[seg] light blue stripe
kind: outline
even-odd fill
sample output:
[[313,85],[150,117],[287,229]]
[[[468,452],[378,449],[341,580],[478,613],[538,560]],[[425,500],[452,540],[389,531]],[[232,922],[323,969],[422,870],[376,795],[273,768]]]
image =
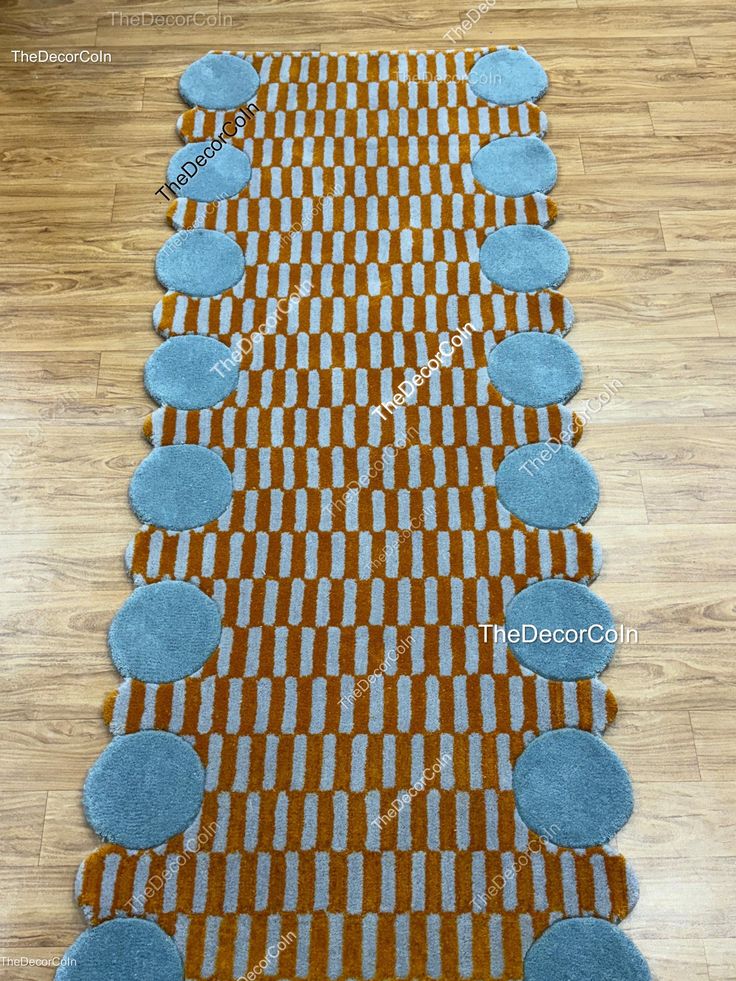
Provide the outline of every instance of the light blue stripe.
[[327,975],[331,978],[337,978],[342,972],[343,950],[343,918],[341,914],[332,913],[328,914],[329,931],[328,964]]
[[358,734],[353,738],[352,745],[351,775],[350,788],[352,792],[362,792],[365,788],[365,778],[367,743],[367,735],[363,734]]
[[508,911],[512,911],[516,909],[518,901],[517,892],[517,875],[514,862],[515,862],[515,857],[513,852],[503,852],[501,855],[503,878],[504,878],[503,895],[503,901],[504,909]]
[[496,728],[495,699],[495,686],[493,677],[490,675],[480,675],[481,712],[483,733],[494,732]]
[[347,856],[347,901],[346,903],[347,913],[355,915],[362,913],[363,903],[363,857],[362,853],[352,853]]
[[329,897],[330,853],[326,852],[315,852],[314,859],[315,863],[314,910],[327,910],[329,903]]
[[326,734],[323,739],[322,746],[322,767],[320,777],[320,791],[330,791],[334,788],[335,776],[335,768],[336,738],[335,734]]
[[502,978],[504,970],[503,941],[503,937],[502,918],[500,914],[492,914],[489,921],[489,939],[491,958],[491,978],[498,979]]
[[436,851],[440,850],[440,837],[439,828],[440,824],[439,815],[439,792],[435,789],[430,789],[426,795],[427,819],[427,846],[429,850]]
[[[281,916],[277,914],[270,914],[267,920],[267,932],[268,944],[267,951],[265,956],[267,963],[263,970],[264,975],[273,975],[277,973],[280,954],[278,950],[278,946],[281,935]],[[272,955],[270,951],[274,952]]]
[[442,909],[446,912],[454,912],[456,907],[455,886],[455,853],[446,851],[441,853],[441,877]]
[[427,975],[431,978],[439,979],[441,975],[441,951],[440,928],[440,917],[436,914],[430,914],[427,918],[426,924],[427,938]]
[[237,746],[235,772],[233,787],[233,792],[242,792],[247,788],[250,770],[250,753],[251,737],[247,736],[238,737]]
[[271,858],[270,853],[260,853],[257,858],[254,903],[254,910],[261,911],[265,910],[268,904]]
[[467,677],[464,675],[458,675],[453,678],[454,700],[454,713],[455,731],[462,734],[468,730],[467,692],[466,687]]
[[394,788],[396,785],[396,738],[394,734],[386,733],[383,738],[383,788]]
[[412,784],[418,784],[422,778],[422,773],[425,767],[424,760],[424,735],[420,733],[412,734],[411,745],[411,780]]
[[428,676],[425,681],[426,704],[425,725],[426,732],[434,732],[439,730],[440,723],[439,714],[440,703],[438,678],[435,676]]
[[333,797],[333,830],[332,847],[333,851],[344,851],[346,848],[348,816],[348,799],[347,794],[343,791],[336,791]]
[[394,912],[396,907],[395,856],[394,852],[383,852],[381,856],[381,889],[380,912]]
[[495,851],[499,849],[498,826],[498,797],[497,792],[493,789],[489,789],[484,792],[486,819],[486,846],[489,851]]
[[260,794],[250,794],[247,798],[246,803],[245,826],[243,847],[246,852],[255,852],[258,847],[259,815],[260,807]]
[[579,915],[579,902],[577,888],[577,882],[575,864],[575,858],[573,854],[569,852],[560,852],[560,858],[565,912],[569,916],[575,916]]
[[283,733],[294,733],[296,726],[297,694],[297,679],[294,677],[288,677],[284,679],[284,705],[281,728]]
[[279,739],[276,735],[268,734],[265,741],[265,754],[264,763],[263,790],[271,790],[275,785],[277,766]]
[[468,737],[469,761],[469,783],[470,789],[477,790],[482,789],[483,785],[483,773],[482,760],[481,737],[479,733],[470,733]]
[[301,847],[304,852],[312,849],[316,846],[318,802],[317,794],[309,793],[304,796],[303,819],[303,825],[301,843]]
[[458,966],[459,976],[465,978],[471,977],[473,973],[473,947],[472,918],[470,914],[466,913],[459,916],[457,920],[458,962]]
[[324,731],[325,721],[326,699],[326,678],[315,677],[312,682],[312,699],[310,725],[309,730],[310,734],[316,734]]
[[397,697],[398,707],[397,716],[397,730],[400,732],[408,732],[411,724],[411,678],[404,676],[400,676],[397,680]]
[[531,863],[534,894],[534,907],[536,911],[542,911],[546,909],[548,905],[548,900],[546,886],[546,868],[544,856],[544,851],[541,852],[533,851],[531,855]]
[[297,938],[297,953],[296,958],[295,973],[297,977],[302,978],[307,976],[309,969],[309,961],[311,926],[312,918],[311,914],[303,914],[298,917]]
[[409,917],[406,913],[397,915],[394,919],[396,960],[395,965],[396,975],[399,977],[407,977],[409,973],[410,962],[409,955],[410,948],[409,937]]
[[376,967],[377,939],[377,930],[378,918],[376,913],[369,913],[364,916],[362,923],[362,971],[364,979],[373,978]]
[[313,657],[315,636],[315,632],[312,628],[304,627],[301,630],[300,666],[300,672],[303,677],[307,677],[313,673]]
[[274,820],[273,848],[281,852],[286,846],[286,835],[288,824],[288,797],[286,793],[280,792],[277,797]]
[[456,820],[456,842],[458,851],[464,851],[469,849],[470,845],[469,822],[470,801],[469,794],[464,791],[458,791],[455,798]]
[[412,856],[412,911],[424,911],[426,904],[426,854],[423,852],[414,852]]
[[373,823],[380,815],[381,802],[379,790],[367,791],[365,796],[366,816],[366,834],[365,849],[371,851],[376,851],[380,850],[380,832],[378,824]]
[[294,911],[297,906],[299,891],[299,854],[296,852],[287,852],[285,855],[285,867],[283,907],[284,911]]
[[243,976],[248,968],[248,960],[250,940],[251,917],[247,915],[242,915],[238,917],[238,925],[235,944],[235,952],[233,966],[233,970],[236,977]]
[[305,778],[307,741],[305,734],[299,734],[294,737],[292,755],[292,773],[290,790],[304,790]]
[[370,680],[369,705],[369,720],[368,724],[369,732],[374,733],[378,733],[382,731],[384,727],[384,679],[382,675],[375,675]]

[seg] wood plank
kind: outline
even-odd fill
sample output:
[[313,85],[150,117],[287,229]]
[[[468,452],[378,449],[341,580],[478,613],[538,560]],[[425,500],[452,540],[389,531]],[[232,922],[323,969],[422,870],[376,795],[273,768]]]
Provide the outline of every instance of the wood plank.
[[654,131],[657,136],[700,136],[718,139],[717,134],[733,134],[735,122],[733,101],[720,99],[706,100],[691,100],[686,98],[678,101],[650,101],[649,105]]
[[[27,722],[0,722],[0,752],[4,761],[4,785],[7,791],[79,790],[90,766],[109,742],[109,736],[100,719],[67,721],[49,720]],[[0,913],[0,940],[2,937],[2,913]]]
[[[0,909],[0,942],[3,955],[8,956],[9,950],[18,950],[17,956],[31,956],[31,950],[66,949],[86,926],[80,910],[73,901],[72,890],[73,878],[68,867],[51,868],[45,867],[36,869],[14,868],[3,871],[3,903]],[[33,977],[26,966],[22,977]]]
[[[234,14],[233,29],[241,28],[254,43],[254,23],[260,24],[256,42],[265,47],[279,47],[286,36],[292,48],[321,44],[327,50],[350,50],[353,46],[395,48],[399,36],[405,46],[438,47],[447,44],[442,35],[457,24],[465,8],[459,9],[456,16],[439,6],[433,10],[419,0],[412,0],[400,9],[385,0],[368,8],[352,7],[349,19],[340,16],[340,0],[328,0],[317,9],[306,0],[250,4],[245,18],[238,0],[221,0],[220,12]],[[615,4],[606,10],[550,9],[548,17],[533,7],[526,9],[520,0],[513,0],[512,5],[495,8],[461,39],[463,45],[488,43],[490,30],[493,43],[518,43],[522,37],[533,54],[533,41],[572,37],[597,39],[602,36],[663,38],[736,33],[731,7],[728,3],[712,2],[700,5],[697,18],[683,5],[644,5],[618,10]],[[225,47],[232,42],[233,28],[200,31],[202,47]],[[108,29],[101,28],[97,36],[98,45],[113,42]],[[141,29],[140,43],[156,43],[155,34]],[[169,40],[190,40],[186,33],[169,32]],[[341,23],[338,44],[335,35],[335,23]]]
[[588,174],[584,177],[572,178],[555,190],[555,197],[561,212],[581,201],[605,214],[615,213],[620,210],[676,210],[686,208],[698,211],[722,208],[723,204],[733,201],[736,190],[736,175],[732,169],[723,168],[716,174],[711,172],[706,181],[696,162],[691,168],[682,167],[679,172],[660,175],[645,166],[632,163],[626,168],[618,161],[604,174]]
[[[55,195],[48,195],[48,183],[42,179],[10,181],[4,178],[0,183],[0,194],[3,198],[4,213],[16,224],[36,225],[59,221],[79,223],[82,215],[93,214],[98,221],[111,217],[115,187],[110,184],[101,184],[97,186],[81,185],[67,181],[57,187]],[[22,271],[17,291],[24,294],[26,284],[35,278],[33,265]]]
[[[728,420],[714,420],[705,426],[696,418],[685,420],[659,418],[650,422],[635,422],[627,419],[619,421],[601,411],[591,418],[583,433],[580,449],[595,467],[605,461],[624,467],[636,467],[639,471],[664,469],[668,467],[702,469],[718,469],[720,454],[728,454],[732,445],[732,423]],[[656,544],[664,545],[664,537],[671,534],[677,536],[677,525],[667,529],[655,528],[650,530]],[[729,528],[708,529],[707,524],[703,529],[703,534],[729,535]],[[669,557],[674,561],[670,567],[673,571],[681,565],[674,553]],[[616,529],[625,534],[627,529]]]
[[[605,733],[606,742],[618,753],[636,784],[666,781],[700,781],[700,775],[692,728],[687,711],[630,711],[620,708],[616,721]],[[665,759],[661,750],[663,743],[667,745],[668,751]]]
[[719,711],[705,711],[697,709],[690,713],[699,765],[704,780],[727,781],[736,779],[736,725],[733,714]]
[[668,251],[700,251],[714,255],[736,255],[736,209],[697,211],[661,211],[660,218],[665,242]]
[[[690,981],[709,981],[708,968],[706,961],[704,943],[699,940],[658,940],[638,938],[638,946],[648,962],[654,978],[658,981],[683,981],[684,976]],[[630,920],[623,923],[623,930],[628,933]]]
[[734,917],[736,913],[736,862],[731,858],[712,858],[705,860],[697,856],[682,858],[647,857],[636,859],[635,867],[642,889],[640,902],[633,914],[626,922],[627,933],[637,944],[645,940],[665,937],[669,939],[728,938],[732,936]]
[[[93,621],[93,626],[84,630],[76,643],[70,642],[61,614],[47,618],[38,629],[36,651],[30,649],[31,645],[18,644],[18,650],[5,651],[0,673],[6,695],[0,707],[1,722],[43,723],[50,718],[69,721],[90,720],[100,716],[104,699],[107,693],[116,689],[121,679],[114,669],[107,649],[106,636],[107,628],[114,614],[130,593],[130,586],[120,588],[119,593],[110,596],[110,606],[106,609],[92,606],[90,589],[80,589],[80,603],[75,610],[71,596],[68,592],[62,601],[64,614],[69,618],[82,616]],[[59,640],[57,648],[53,639],[54,631]],[[50,660],[54,665],[53,675],[49,669]],[[33,700],[28,697],[28,691],[35,693]]]
[[[731,339],[721,338],[671,338],[652,342],[645,339],[627,341],[626,345],[598,341],[593,332],[580,331],[571,335],[571,342],[585,366],[585,381],[580,393],[570,404],[580,415],[589,420],[588,429],[610,423],[620,424],[625,420],[649,421],[665,417],[670,422],[703,416],[708,409],[731,414],[736,408],[736,391],[730,379],[732,363],[736,350]],[[702,432],[703,439],[708,438],[705,426]]]
[[[4,981],[28,981],[32,969],[32,981],[52,981],[66,949],[66,945],[51,946],[15,947],[0,945],[0,958],[4,958],[3,965],[3,975]],[[79,930],[83,929],[83,924],[78,923]],[[29,961],[35,962],[30,966]]]
[[[701,709],[734,712],[736,708],[736,669],[731,648],[724,644],[693,643],[686,645],[622,645],[603,679],[615,694],[624,710],[638,711],[642,710],[661,711]],[[596,589],[604,599],[608,599],[608,591],[602,582]],[[639,583],[642,592],[653,591],[653,584]]]
[[635,867],[640,859],[657,858],[681,858],[685,860],[736,857],[736,783],[692,782],[661,782],[647,783],[639,781],[636,788],[636,808],[632,820],[617,838],[617,845]]
[[9,534],[4,537],[3,548],[6,569],[0,585],[0,592],[7,593],[48,591],[56,589],[76,590],[80,585],[88,587],[93,584],[104,590],[120,588],[128,580],[123,565],[123,554],[129,539],[103,529],[93,528],[71,540],[65,533],[29,536],[22,534]]
[[52,105],[55,112],[74,111],[82,104],[86,111],[95,110],[107,112],[142,109],[144,82],[139,72],[123,70],[114,64],[87,65],[76,63],[55,66],[32,64],[16,65],[16,70],[10,77],[6,76],[0,91],[0,112],[9,117],[47,110]]
[[[41,535],[63,531],[68,535],[84,534],[96,523],[123,538],[132,536],[138,526],[129,509],[127,498],[127,479],[123,477],[89,479],[62,476],[41,485],[32,480],[0,478],[0,492],[5,505],[0,520],[0,530],[7,532],[35,533]],[[141,460],[147,454],[141,452]]]
[[[102,306],[92,298],[78,299],[66,297],[57,299],[26,301],[23,297],[5,301],[4,316],[0,324],[0,341],[5,351],[12,348],[15,352],[52,351],[99,352],[102,347],[108,350],[140,350],[142,364],[150,351],[151,336],[155,340],[160,336],[153,331],[152,319],[153,302],[141,298],[129,304],[112,301]],[[53,316],[53,331],[49,326]]]
[[728,71],[733,69],[733,47],[728,33],[710,32],[708,36],[699,36],[698,32],[693,32],[689,39],[697,64],[702,67],[719,69]]
[[615,175],[619,174],[656,175],[661,181],[671,173],[676,176],[695,164],[700,179],[710,175],[717,179],[730,173],[736,161],[736,136],[723,136],[715,140],[711,137],[689,136],[661,136],[646,139],[638,138],[620,142],[616,148],[611,148],[609,140],[591,136],[583,136],[580,141],[587,175]]
[[666,473],[654,471],[641,474],[649,520],[653,522],[697,521],[699,518],[710,523],[731,523],[736,513],[736,467],[727,468],[721,467],[717,470],[698,472],[669,468]]
[[[698,549],[693,549],[693,525],[684,523],[666,524],[651,524],[644,527],[622,528],[595,520],[593,528],[596,539],[600,541],[604,549],[604,573],[606,581],[627,582],[645,576],[647,583],[652,585],[683,580],[683,570],[687,570],[688,578],[701,582],[722,582],[730,577],[732,570],[728,557],[730,549],[736,547],[736,524],[707,525],[702,530],[698,527]],[[647,558],[642,562],[642,552]]]
[[[15,448],[6,475],[46,481],[58,478],[68,463],[69,445],[76,447],[75,476],[93,479],[111,475],[128,480],[141,459],[150,449],[150,444],[146,441],[137,425],[127,426],[106,423],[96,426],[92,432],[87,424],[67,423],[62,422],[39,423],[37,431],[29,430],[28,425],[20,426],[0,425],[0,455],[8,447]],[[154,407],[153,403],[148,403],[149,412]],[[4,584],[0,582],[0,592]]]
[[87,823],[83,810],[81,799],[81,790],[72,791],[51,791],[48,796],[48,803],[43,829],[43,836],[38,866],[51,868],[68,867],[75,870],[84,859],[100,845],[100,839]]
[[[640,582],[619,583],[614,581],[605,584],[605,600],[612,606],[619,622],[638,630],[637,654],[645,646],[655,646],[661,650],[669,646],[679,647],[684,642],[703,644],[733,643],[736,636],[736,612],[733,608],[733,591],[730,579],[720,583],[701,583],[688,580],[686,573],[681,582],[668,582],[666,590],[643,590]],[[641,578],[646,582],[645,573]]]
[[567,208],[557,219],[552,230],[563,240],[573,256],[581,249],[588,251],[605,251],[646,250],[663,251],[665,247],[658,215],[654,212],[621,212],[616,215],[615,227],[611,229],[611,218],[595,213],[587,213],[587,208],[576,211]]
[[22,791],[5,793],[0,800],[0,824],[3,830],[3,851],[0,866],[2,870],[9,866],[34,866],[38,864],[47,802],[46,790]]
[[712,304],[717,323],[718,334],[725,337],[731,337],[736,336],[736,293],[719,293],[711,297]]
[[670,294],[650,293],[646,291],[610,296],[575,298],[575,310],[577,326],[569,339],[575,347],[582,330],[594,331],[597,339],[618,340],[622,344],[642,336],[651,339],[682,336],[687,338],[716,336],[718,332],[711,297],[706,293],[691,292]]
[[732,981],[736,976],[736,939],[730,938],[720,938],[716,940],[706,939],[704,945],[711,981]]

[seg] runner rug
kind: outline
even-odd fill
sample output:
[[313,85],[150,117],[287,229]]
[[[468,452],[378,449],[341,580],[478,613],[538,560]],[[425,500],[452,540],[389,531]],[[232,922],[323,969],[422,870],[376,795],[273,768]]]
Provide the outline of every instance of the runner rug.
[[155,327],[165,339],[145,367],[146,388],[160,405],[145,424],[153,449],[132,477],[129,500],[142,525],[126,554],[135,589],[111,622],[109,649],[124,680],[103,707],[113,738],[88,775],[83,794],[87,819],[105,843],[81,865],[77,901],[91,925],[73,945],[57,975],[63,981],[290,979],[464,979],[518,981],[641,981],[650,975],[641,955],[617,925],[637,901],[635,878],[611,843],[633,809],[629,777],[601,736],[617,707],[599,676],[613,655],[616,630],[609,609],[589,587],[601,564],[599,549],[582,526],[597,506],[599,484],[576,448],[582,422],[565,404],[582,384],[580,362],[563,337],[574,322],[571,304],[557,290],[568,274],[568,251],[551,231],[556,158],[543,140],[548,122],[536,103],[548,87],[544,69],[520,47],[442,52],[208,54],[184,71],[179,90],[191,107],[178,121],[184,146],[172,158],[156,200],[167,199],[175,232],[158,254],[155,271],[166,293],[154,312]]

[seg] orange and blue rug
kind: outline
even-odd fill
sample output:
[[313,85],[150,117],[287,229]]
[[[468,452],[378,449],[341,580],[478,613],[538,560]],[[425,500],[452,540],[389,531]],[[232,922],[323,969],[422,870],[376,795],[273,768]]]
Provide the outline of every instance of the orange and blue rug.
[[163,342],[145,367],[146,388],[160,405],[144,425],[153,449],[131,478],[130,505],[143,524],[126,553],[134,591],[112,620],[109,649],[124,680],[103,707],[113,739],[90,771],[84,790],[85,814],[104,842],[80,867],[76,895],[90,926],[69,950],[58,981],[438,980],[447,981],[645,981],[651,976],[641,955],[618,926],[638,899],[634,874],[611,842],[633,810],[630,778],[601,736],[615,717],[616,701],[599,677],[614,653],[616,628],[609,608],[589,587],[601,567],[600,550],[583,526],[599,501],[596,474],[575,448],[583,425],[566,404],[582,384],[581,364],[564,337],[574,322],[571,304],[559,291],[569,268],[567,249],[552,232],[557,161],[544,141],[548,121],[536,103],[547,90],[547,73],[520,47],[434,52],[208,54],[184,71],[179,89],[191,108],[178,120],[182,141],[159,191],[176,231],[158,254],[155,271],[166,292],[153,315]]

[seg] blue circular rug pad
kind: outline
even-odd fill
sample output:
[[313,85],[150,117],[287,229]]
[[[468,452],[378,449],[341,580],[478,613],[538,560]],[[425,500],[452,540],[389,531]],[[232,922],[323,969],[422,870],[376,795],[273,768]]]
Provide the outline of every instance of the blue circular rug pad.
[[650,971],[642,955],[621,929],[604,920],[587,917],[559,921],[550,927],[532,946],[526,956],[524,967],[524,981],[651,981]]
[[[166,172],[179,189],[167,215],[175,229],[154,262],[162,296],[154,318],[162,342],[145,367],[146,387],[157,405],[143,428],[152,446],[132,475],[128,497],[141,526],[125,554],[134,589],[110,616],[109,647],[121,680],[103,708],[111,739],[89,771],[83,790],[85,812],[101,843],[79,869],[76,898],[89,923],[58,972],[61,981],[225,981],[404,978],[515,981],[646,981],[646,968],[617,926],[636,902],[635,876],[610,842],[632,812],[631,782],[603,735],[615,717],[615,699],[600,679],[615,646],[593,632],[613,625],[612,613],[590,587],[601,566],[600,548],[583,525],[598,504],[599,484],[583,453],[572,447],[572,400],[582,381],[581,363],[563,337],[575,319],[561,288],[570,264],[565,244],[550,231],[557,163],[543,141],[548,121],[537,104],[549,84],[545,70],[521,47],[467,50],[445,53],[204,52],[182,75],[181,143]],[[522,631],[506,642],[484,634],[494,626]]]

